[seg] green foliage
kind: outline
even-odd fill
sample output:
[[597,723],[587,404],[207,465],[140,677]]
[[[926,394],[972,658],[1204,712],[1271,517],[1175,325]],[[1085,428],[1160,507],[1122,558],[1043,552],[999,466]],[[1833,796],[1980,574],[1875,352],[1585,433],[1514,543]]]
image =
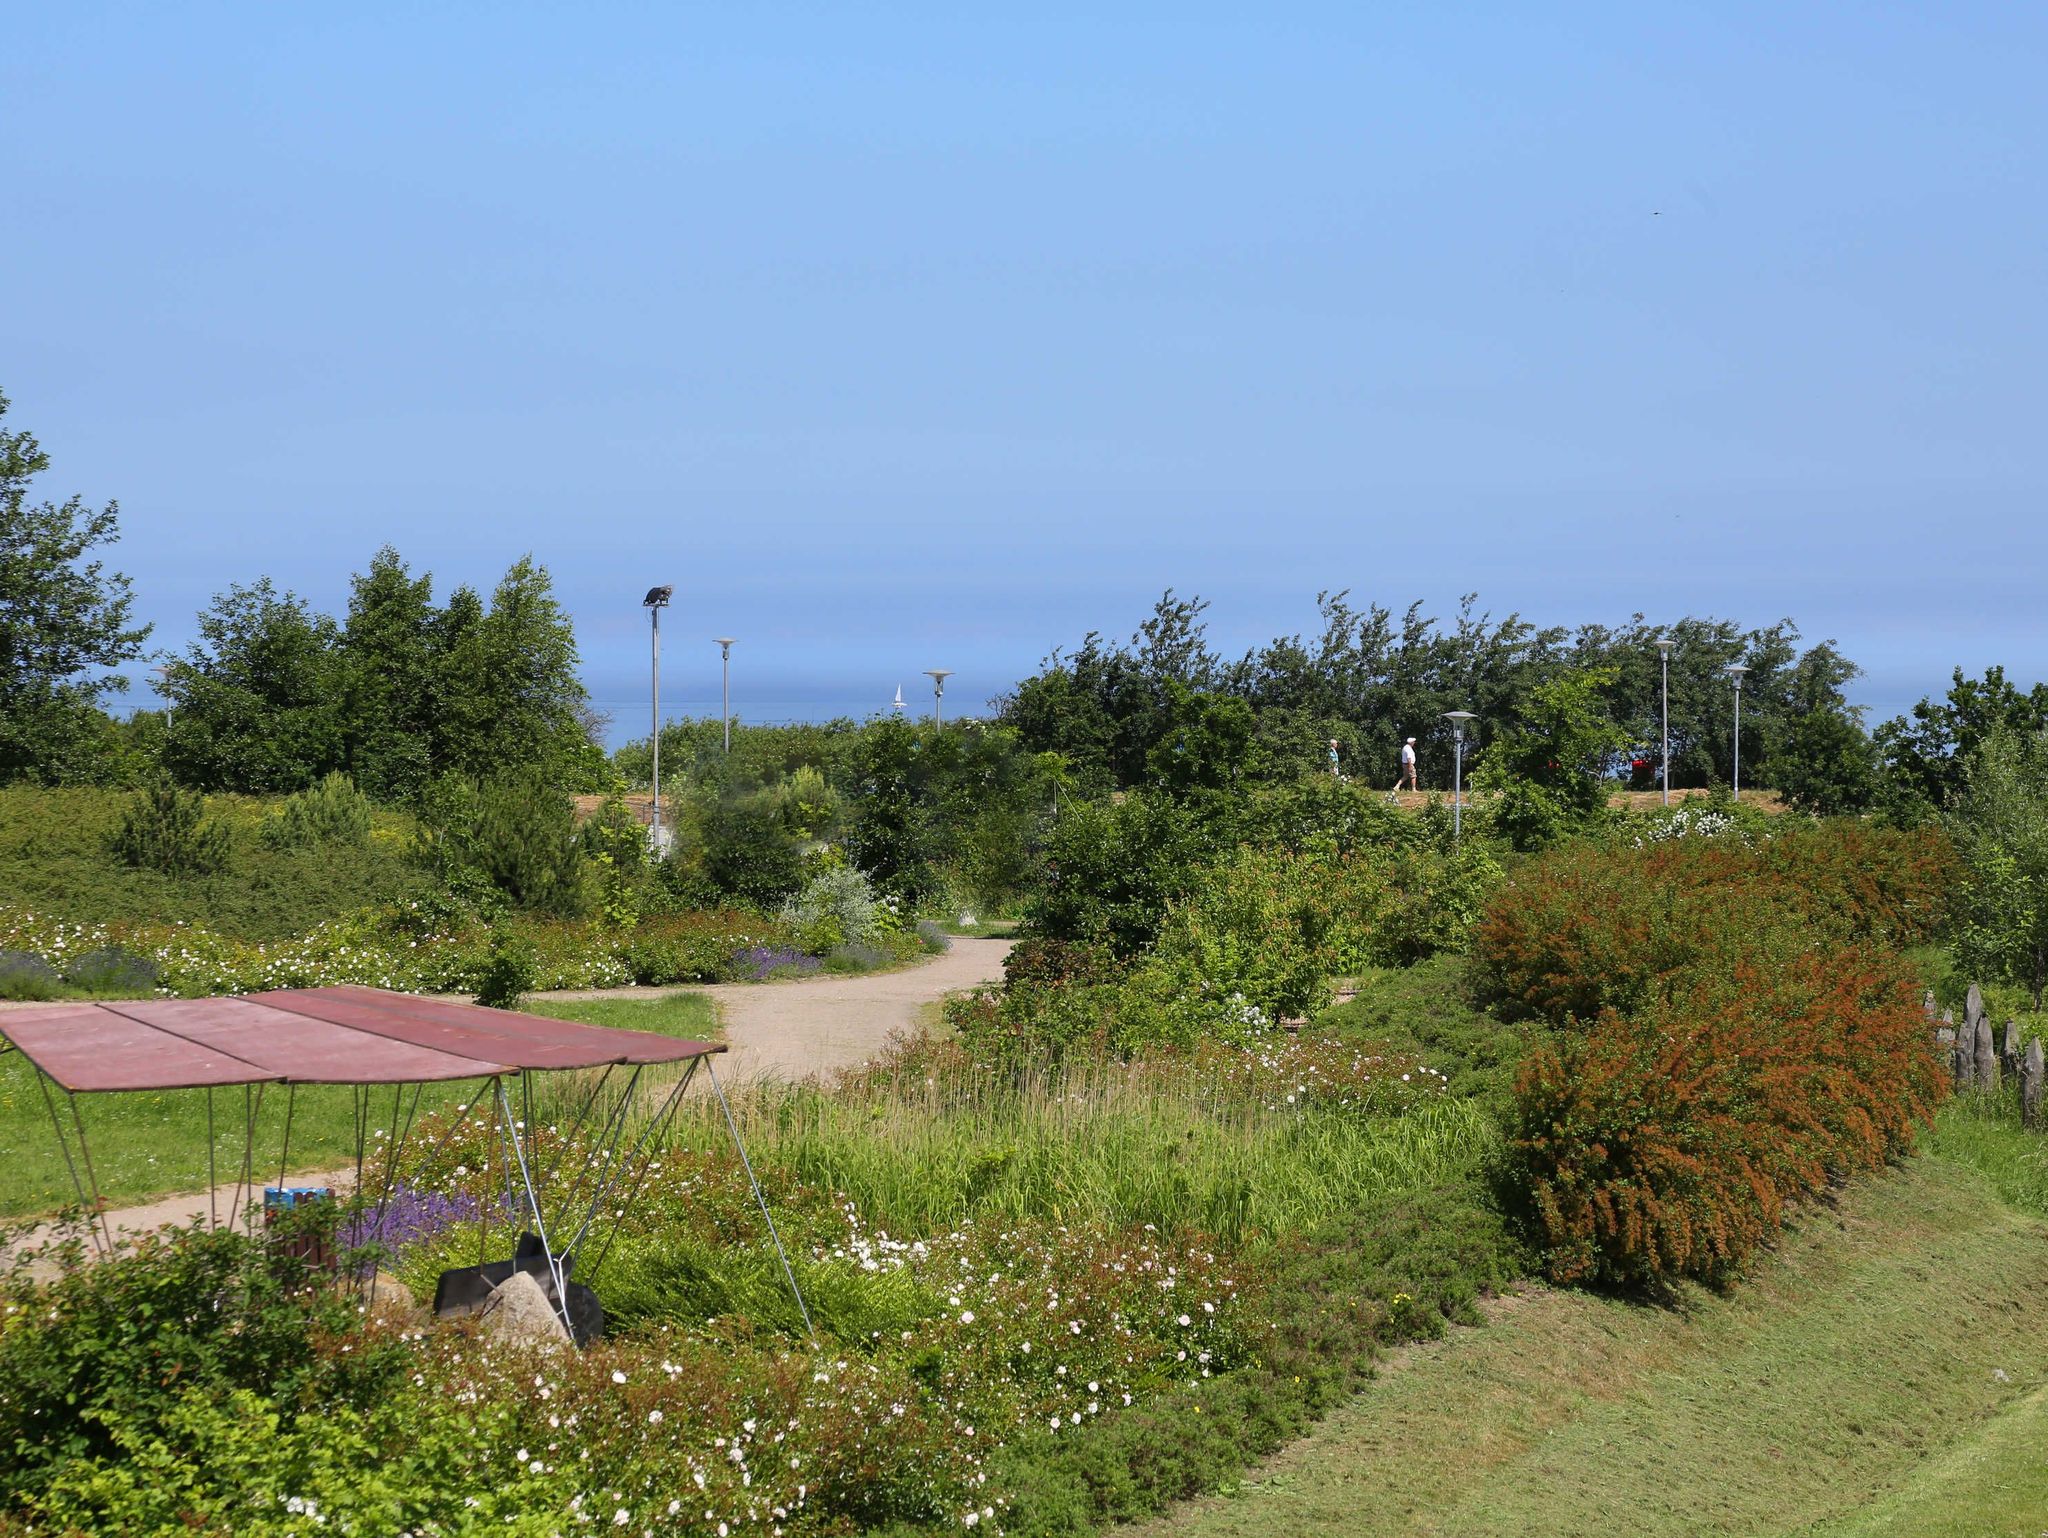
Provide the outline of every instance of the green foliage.
[[884,928],[883,911],[865,877],[851,866],[840,864],[827,867],[808,881],[799,895],[784,905],[780,917],[805,951],[821,955],[845,945],[869,946],[881,937]]
[[1957,957],[1966,971],[1985,980],[2011,982],[2027,989],[2038,1012],[2048,985],[2048,737],[1995,728],[1964,767],[1964,785],[1948,822],[1963,868],[1955,933]]
[[538,972],[535,948],[530,940],[511,932],[502,932],[493,937],[488,958],[477,985],[476,1002],[483,1006],[515,1010],[523,996],[534,988]]
[[615,793],[605,798],[598,811],[583,824],[581,835],[583,849],[596,866],[598,885],[598,912],[605,922],[619,929],[631,928],[639,919],[648,896],[649,834],[620,797]]
[[1910,822],[1929,811],[1946,810],[1957,800],[1966,782],[1966,770],[1983,745],[2000,731],[2031,738],[2048,730],[2048,683],[2038,683],[2024,692],[2007,679],[2004,668],[1992,665],[1981,679],[1966,679],[1960,666],[1953,671],[1951,689],[1942,701],[1924,697],[1909,715],[1884,723],[1875,734],[1876,747],[1884,765],[1886,809],[1895,820]]
[[78,787],[49,789],[21,785],[0,789],[0,889],[11,901],[83,924],[194,923],[234,939],[277,940],[295,936],[345,913],[419,898],[429,880],[405,855],[412,822],[404,813],[375,811],[370,844],[361,848],[334,844],[304,849],[272,849],[259,836],[263,823],[277,813],[277,802],[227,796],[207,797],[207,818],[227,828],[232,876],[172,876],[108,858],[133,797],[125,792]]
[[465,898],[537,912],[576,914],[587,905],[582,845],[569,795],[532,769],[478,784],[456,777],[434,782],[420,804],[415,858],[452,892]]
[[353,581],[348,619],[342,624],[265,579],[231,587],[199,618],[200,640],[170,669],[165,687],[176,707],[163,749],[165,765],[184,783],[217,790],[297,790],[333,771],[347,771],[373,798],[411,799],[436,778],[453,774],[486,781],[532,769],[565,785],[596,785],[606,777],[602,754],[589,742],[573,632],[544,570],[525,558],[507,570],[487,607],[472,589],[457,588],[442,608],[432,604],[430,578],[414,578],[388,546]]
[[1157,737],[1146,756],[1147,780],[1166,794],[1179,799],[1216,795],[1234,788],[1245,774],[1253,735],[1253,713],[1245,701],[1192,690],[1177,680],[1167,679]]
[[12,1001],[45,1001],[62,997],[63,981],[58,972],[40,956],[25,950],[0,949],[0,997]]
[[1348,1040],[1377,1043],[1396,1052],[1410,1052],[1444,1076],[1451,1095],[1505,1102],[1516,1065],[1530,1045],[1529,1029],[1506,1026],[1472,1002],[1468,959],[1454,955],[1441,955],[1408,967],[1373,968],[1356,977],[1357,997],[1317,1015],[1314,1028]]
[[1047,870],[1044,885],[1027,906],[1027,921],[1034,932],[1051,939],[1105,947],[1122,958],[1135,955],[1151,944],[1171,900],[1187,890],[1211,848],[1209,836],[1196,813],[1164,796],[1132,791],[1121,800],[1069,805],[1046,837],[1045,850]]
[[1567,672],[1533,687],[1519,723],[1496,735],[1472,777],[1475,787],[1494,796],[1493,826],[1515,849],[1526,851],[1548,847],[1605,815],[1612,761],[1631,741],[1630,733],[1610,717],[1603,693],[1618,677],[1613,669],[1584,669]]
[[[102,696],[126,682],[104,672],[136,657],[151,627],[131,624],[132,597],[128,579],[85,557],[120,537],[116,504],[94,512],[75,496],[62,503],[29,503],[30,485],[50,464],[33,435],[0,429],[0,784],[23,778],[51,782],[104,778],[110,732],[98,705]],[[4,422],[8,399],[0,393],[0,422]]]
[[682,851],[682,859],[695,862],[714,894],[769,910],[798,890],[803,880],[803,843],[790,821],[788,795],[781,787],[772,787],[724,796],[696,814],[691,847]]
[[1768,780],[1794,809],[1823,817],[1851,815],[1867,810],[1878,797],[1877,751],[1858,719],[1848,710],[1822,706],[1792,717],[1765,768]]
[[266,819],[258,832],[263,844],[272,849],[309,849],[331,846],[363,848],[371,843],[372,807],[347,775],[335,770],[307,789],[288,796],[273,817]]
[[231,840],[225,823],[206,819],[204,796],[181,789],[167,779],[134,795],[109,845],[114,858],[132,867],[153,870],[175,879],[214,875],[230,864]]
[[82,953],[66,965],[66,981],[76,988],[92,994],[134,997],[154,993],[161,978],[161,969],[153,960],[116,946],[105,946]]
[[[1055,653],[1002,702],[1002,722],[1018,730],[1027,749],[1062,753],[1078,783],[1095,791],[1146,782],[1153,752],[1172,731],[1171,688],[1241,701],[1252,710],[1251,774],[1283,782],[1326,767],[1326,741],[1338,738],[1344,773],[1383,788],[1393,781],[1401,740],[1416,735],[1424,784],[1450,785],[1453,743],[1441,715],[1456,708],[1477,712],[1487,732],[1541,729],[1528,708],[1542,687],[1569,673],[1598,669],[1601,713],[1616,725],[1621,748],[1661,742],[1663,691],[1656,640],[1670,640],[1669,721],[1674,786],[1695,787],[1731,779],[1734,710],[1724,668],[1739,661],[1750,668],[1744,690],[1744,761],[1768,779],[1776,754],[1809,714],[1828,710],[1854,722],[1841,691],[1859,672],[1828,642],[1800,651],[1798,630],[1788,621],[1747,632],[1729,621],[1692,617],[1654,627],[1638,616],[1625,625],[1537,628],[1514,614],[1496,622],[1468,596],[1443,624],[1417,604],[1398,614],[1377,604],[1360,610],[1342,592],[1319,594],[1317,633],[1282,637],[1232,663],[1212,650],[1205,635],[1205,602],[1167,593],[1127,644],[1092,634],[1071,654]],[[1814,743],[1792,744],[1796,758],[1811,759]],[[1545,805],[1527,811],[1540,824]]]

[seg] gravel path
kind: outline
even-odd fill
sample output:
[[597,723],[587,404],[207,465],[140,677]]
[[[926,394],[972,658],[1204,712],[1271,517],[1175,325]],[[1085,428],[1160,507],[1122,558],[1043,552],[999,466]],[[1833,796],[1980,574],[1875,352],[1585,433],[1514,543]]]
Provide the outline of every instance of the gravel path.
[[[730,1051],[715,1059],[721,1080],[729,1084],[772,1078],[795,1080],[850,1066],[871,1057],[895,1035],[915,1028],[922,1008],[956,991],[999,980],[1011,941],[957,936],[949,952],[901,971],[861,976],[822,975],[767,984],[728,984],[682,990],[635,988],[552,992],[535,996],[558,1001],[585,999],[653,999],[668,991],[700,992],[716,1000]],[[114,1229],[140,1232],[187,1222],[208,1212],[208,1195],[199,1192],[108,1211],[107,1220]],[[224,1217],[234,1209],[235,1187],[229,1183],[214,1193],[215,1210]],[[335,1175],[293,1175],[294,1183],[315,1185],[338,1179]]]

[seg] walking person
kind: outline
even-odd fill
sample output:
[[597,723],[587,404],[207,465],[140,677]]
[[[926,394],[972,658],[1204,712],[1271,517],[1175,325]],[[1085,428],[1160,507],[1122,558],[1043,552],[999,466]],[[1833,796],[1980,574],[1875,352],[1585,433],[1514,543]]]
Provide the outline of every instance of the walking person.
[[1405,740],[1400,752],[1400,780],[1397,786],[1412,792],[1417,790],[1417,766],[1416,743],[1417,739],[1411,737]]
[[1329,740],[1327,753],[1330,771],[1333,777],[1341,778],[1340,761],[1340,749],[1339,740],[1333,737]]

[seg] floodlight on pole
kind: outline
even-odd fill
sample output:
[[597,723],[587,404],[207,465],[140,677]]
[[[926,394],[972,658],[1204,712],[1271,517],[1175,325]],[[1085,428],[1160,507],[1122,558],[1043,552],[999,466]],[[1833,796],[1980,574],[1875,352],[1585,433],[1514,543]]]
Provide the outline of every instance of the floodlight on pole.
[[1660,638],[1655,642],[1660,652],[1661,678],[1661,737],[1660,766],[1662,786],[1662,804],[1669,807],[1669,708],[1668,693],[1669,657],[1673,641],[1668,638]]
[[1462,812],[1462,756],[1467,724],[1477,719],[1476,714],[1468,711],[1453,711],[1443,713],[1443,717],[1453,723],[1455,762],[1454,773],[1454,842],[1461,842]]
[[651,628],[652,728],[652,802],[650,828],[651,844],[657,856],[665,852],[666,845],[661,818],[659,764],[659,738],[661,726],[659,704],[659,613],[671,602],[673,585],[661,585],[649,589],[643,600],[643,605],[650,612]]
[[923,670],[926,676],[932,677],[934,688],[935,710],[935,723],[939,728],[943,729],[943,716],[942,707],[944,680],[952,674],[954,670],[941,668]]
[[1724,670],[1734,685],[1734,729],[1732,786],[1734,799],[1740,801],[1740,737],[1743,676],[1750,670],[1746,665],[1730,664]]
[[722,703],[723,749],[728,756],[730,751],[730,730],[731,718],[729,698],[729,671],[730,649],[736,638],[728,637],[712,638],[721,647],[722,669]]

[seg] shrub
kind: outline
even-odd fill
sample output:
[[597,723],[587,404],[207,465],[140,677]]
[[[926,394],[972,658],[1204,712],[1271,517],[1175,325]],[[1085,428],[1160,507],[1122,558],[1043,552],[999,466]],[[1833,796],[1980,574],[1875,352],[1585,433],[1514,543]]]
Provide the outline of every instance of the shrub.
[[0,998],[18,1001],[42,1001],[58,998],[62,991],[62,982],[57,970],[40,956],[28,951],[0,949]]
[[807,882],[800,895],[784,904],[779,919],[793,931],[801,948],[821,955],[841,946],[871,946],[884,929],[879,904],[866,876],[852,866],[838,864],[821,871]]
[[334,770],[310,788],[287,797],[276,814],[263,822],[258,835],[266,847],[274,849],[301,849],[325,846],[366,847],[371,839],[371,805],[346,774]]
[[152,960],[117,947],[103,947],[85,953],[66,967],[66,978],[74,986],[94,993],[136,995],[148,994],[156,989],[161,974],[159,967]]
[[856,974],[880,970],[894,965],[898,958],[894,952],[884,947],[867,944],[847,944],[834,947],[822,957],[825,971]]
[[1635,1017],[1608,1010],[1588,1029],[1535,1049],[1518,1073],[1510,1155],[1554,1279],[1642,1286],[1685,1275],[1716,1281],[1747,1260],[1781,1224],[1786,1204],[1849,1172],[1871,1169],[1907,1150],[1945,1092],[1909,969],[1894,956],[1860,945],[1825,955],[1807,952],[1780,966],[1740,963],[1729,976],[1700,974]]
[[951,950],[952,940],[937,923],[927,919],[918,921],[915,927],[915,933],[920,947],[925,953],[935,955]]
[[116,858],[132,867],[151,869],[173,877],[200,876],[216,873],[228,865],[231,853],[230,835],[224,822],[206,820],[204,798],[196,792],[185,792],[166,778],[134,796],[110,845]]
[[1779,954],[1821,941],[1911,944],[1929,934],[1940,921],[1953,859],[1944,840],[1934,835],[1873,829],[1849,822],[1790,828],[1750,849],[1733,840],[1679,838],[1638,848],[1602,849],[1582,845],[1556,851],[1520,866],[1491,903],[1474,933],[1475,987],[1510,1018],[1535,1015],[1556,1024],[1593,1018],[1609,1008],[1633,1012],[1685,969],[1710,962],[1724,970],[1765,945]]
[[501,932],[493,940],[488,959],[477,985],[476,1003],[485,1006],[513,1010],[525,994],[533,990],[538,970],[533,944],[522,937]]

